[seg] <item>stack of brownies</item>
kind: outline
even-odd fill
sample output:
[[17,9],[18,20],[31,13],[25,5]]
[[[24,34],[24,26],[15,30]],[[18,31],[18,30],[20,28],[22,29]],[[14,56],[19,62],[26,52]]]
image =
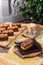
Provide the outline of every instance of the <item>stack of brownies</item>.
[[[12,22],[14,23],[5,22],[7,23],[0,24],[0,44],[1,50],[3,46],[5,48],[6,47],[7,49],[7,45],[11,42],[10,41],[13,39],[11,38],[11,40],[9,40],[10,37],[13,37],[15,38],[15,34],[14,33],[19,31],[19,28],[21,28],[21,24],[19,23]],[[9,42],[9,43],[8,44],[8,42]]]
[[9,35],[10,36],[13,36],[15,31],[16,32],[17,32],[19,27],[21,27],[21,24],[19,23],[12,23],[11,25],[7,23],[3,23],[5,24],[0,24],[0,41],[8,40]]

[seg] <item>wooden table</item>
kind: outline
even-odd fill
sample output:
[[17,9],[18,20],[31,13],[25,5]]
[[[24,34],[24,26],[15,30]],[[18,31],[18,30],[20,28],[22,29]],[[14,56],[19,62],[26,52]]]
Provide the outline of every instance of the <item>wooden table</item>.
[[[7,54],[4,55],[4,58],[8,59],[17,63],[20,65],[38,65],[39,62],[42,58],[43,60],[43,51],[39,56],[32,58],[27,58],[23,59],[14,53],[14,45],[13,45]],[[35,39],[39,40],[37,41],[41,43],[41,36],[43,35],[41,35],[37,38]],[[15,40],[17,40],[23,38],[21,35]],[[28,25],[27,23],[26,26]],[[24,25],[25,25],[25,24],[24,23]]]
[[[43,52],[38,56],[31,58],[27,58],[23,59],[14,53],[14,46],[12,46],[12,47],[9,51],[4,57],[7,59],[9,59],[16,62],[20,65],[37,65],[39,62],[43,57]],[[40,38],[40,41],[37,41],[41,43],[41,38],[42,34],[41,36],[40,34],[39,39],[36,40],[39,40]],[[24,37],[22,37],[22,36],[17,39],[17,40]],[[38,38],[38,37],[37,36],[37,38]]]

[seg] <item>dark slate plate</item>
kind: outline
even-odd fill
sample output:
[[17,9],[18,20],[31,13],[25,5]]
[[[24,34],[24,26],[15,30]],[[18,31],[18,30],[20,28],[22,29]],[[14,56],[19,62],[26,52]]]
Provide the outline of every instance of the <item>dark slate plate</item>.
[[[20,47],[20,45],[18,45],[14,46],[14,51],[16,54],[23,58],[24,58],[24,55],[32,53],[41,51],[42,49],[39,43],[35,40],[34,39],[34,43],[33,46],[29,49],[25,51],[23,51]],[[15,51],[16,48],[18,50]]]

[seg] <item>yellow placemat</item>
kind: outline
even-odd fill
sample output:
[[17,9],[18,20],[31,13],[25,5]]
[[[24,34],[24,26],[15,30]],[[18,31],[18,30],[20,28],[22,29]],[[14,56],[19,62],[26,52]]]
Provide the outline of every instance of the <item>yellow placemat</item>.
[[[43,57],[39,56],[32,58],[27,58],[23,59],[14,53],[14,45],[4,57],[7,59],[9,59],[16,62],[20,65],[37,65],[38,63],[42,58]],[[40,42],[41,44],[41,39],[42,35],[41,35],[35,39],[39,40],[37,39],[40,38]],[[22,38],[22,36],[17,39],[17,40]]]
[[19,56],[14,53],[14,48],[12,49],[8,52],[9,53],[5,55],[5,58],[9,59],[16,62],[17,63],[21,65],[37,65],[37,64],[41,59],[41,58],[37,56],[37,57],[32,58],[28,58],[24,59],[20,58]]

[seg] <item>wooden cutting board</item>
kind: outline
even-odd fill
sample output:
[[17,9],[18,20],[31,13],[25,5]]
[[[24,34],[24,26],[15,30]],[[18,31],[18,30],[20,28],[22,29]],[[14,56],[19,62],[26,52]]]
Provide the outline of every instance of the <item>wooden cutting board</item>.
[[23,26],[21,28],[20,27],[18,32],[14,32],[14,36],[9,36],[7,41],[0,41],[0,46],[5,47],[6,47],[14,41],[12,40],[15,40],[26,28],[27,27]]

